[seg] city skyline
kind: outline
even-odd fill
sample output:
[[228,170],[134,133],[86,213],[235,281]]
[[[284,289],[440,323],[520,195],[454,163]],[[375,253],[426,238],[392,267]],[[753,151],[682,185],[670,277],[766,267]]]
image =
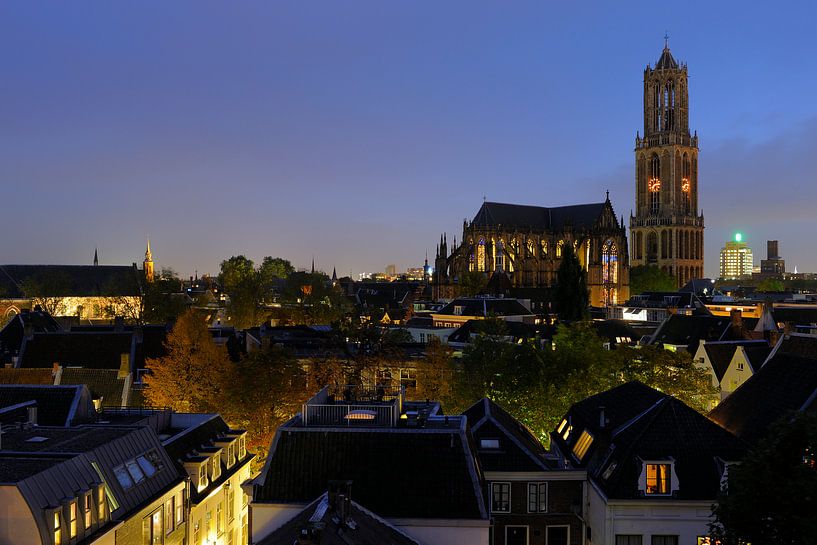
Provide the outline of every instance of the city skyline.
[[471,219],[483,200],[549,206],[603,201],[608,188],[616,214],[627,216],[634,205],[633,141],[641,125],[642,68],[659,60],[665,31],[675,58],[690,65],[690,128],[700,136],[700,205],[706,215],[705,274],[716,275],[720,248],[738,230],[757,251],[768,240],[779,240],[790,270],[817,271],[817,256],[806,234],[815,227],[810,206],[817,192],[809,173],[809,155],[817,146],[817,107],[809,97],[817,76],[809,67],[817,49],[807,32],[817,8],[805,3],[775,12],[729,3],[688,11],[696,16],[681,20],[648,4],[597,10],[518,4],[511,9],[476,4],[382,6],[362,2],[351,7],[247,4],[225,8],[216,4],[124,6],[95,5],[93,11],[69,4],[8,4],[2,44],[16,55],[8,60],[6,83],[0,90],[6,128],[0,139],[7,202],[26,202],[3,213],[7,226],[18,226],[0,245],[6,263],[91,263],[95,247],[103,264],[140,262],[149,235],[158,267],[171,266],[183,276],[217,272],[220,260],[242,253],[258,262],[265,254],[287,258],[297,267],[308,268],[314,255],[316,267],[330,274],[381,270],[391,262],[400,270],[421,265],[427,250],[431,258],[440,231],[460,237],[462,218]]

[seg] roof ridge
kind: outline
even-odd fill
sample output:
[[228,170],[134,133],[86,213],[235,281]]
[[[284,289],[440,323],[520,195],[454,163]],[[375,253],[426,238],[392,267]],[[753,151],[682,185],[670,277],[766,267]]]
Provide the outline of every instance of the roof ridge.
[[662,397],[655,402],[655,403],[614,430],[613,429],[612,437],[616,437],[627,429],[637,421],[654,409],[663,403],[667,399],[671,396],[662,393]]

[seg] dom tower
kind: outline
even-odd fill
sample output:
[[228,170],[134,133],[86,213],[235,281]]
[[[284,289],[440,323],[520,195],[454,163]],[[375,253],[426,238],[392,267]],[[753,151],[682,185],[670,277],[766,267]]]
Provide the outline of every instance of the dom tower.
[[679,287],[691,279],[703,277],[703,241],[704,217],[698,211],[698,137],[689,133],[688,66],[677,64],[666,43],[662,54],[654,68],[647,66],[644,73],[644,137],[637,135],[635,145],[636,167],[636,202],[635,215],[630,217],[631,245],[631,266],[650,265],[657,266],[675,278]]

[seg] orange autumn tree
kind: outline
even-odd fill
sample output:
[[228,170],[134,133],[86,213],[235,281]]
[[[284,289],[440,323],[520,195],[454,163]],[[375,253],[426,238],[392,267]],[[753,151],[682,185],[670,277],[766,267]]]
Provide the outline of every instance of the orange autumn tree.
[[164,357],[147,360],[146,364],[150,372],[144,379],[147,385],[144,395],[148,404],[154,407],[168,407],[180,412],[219,412],[224,405],[225,386],[232,381],[233,365],[230,361],[225,347],[214,343],[203,316],[191,309],[180,316],[164,342],[167,353]]

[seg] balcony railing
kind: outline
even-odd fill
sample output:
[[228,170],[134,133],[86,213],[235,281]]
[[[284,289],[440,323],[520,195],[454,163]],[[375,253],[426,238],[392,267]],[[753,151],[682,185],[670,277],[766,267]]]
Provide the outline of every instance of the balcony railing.
[[404,388],[386,388],[382,386],[370,388],[353,385],[335,388],[325,387],[302,406],[301,416],[304,426],[384,427],[396,427],[402,411]]
[[661,134],[653,135],[642,138],[636,137],[636,149],[648,148],[649,147],[669,145],[680,145],[698,148],[698,137],[680,133],[671,132]]

